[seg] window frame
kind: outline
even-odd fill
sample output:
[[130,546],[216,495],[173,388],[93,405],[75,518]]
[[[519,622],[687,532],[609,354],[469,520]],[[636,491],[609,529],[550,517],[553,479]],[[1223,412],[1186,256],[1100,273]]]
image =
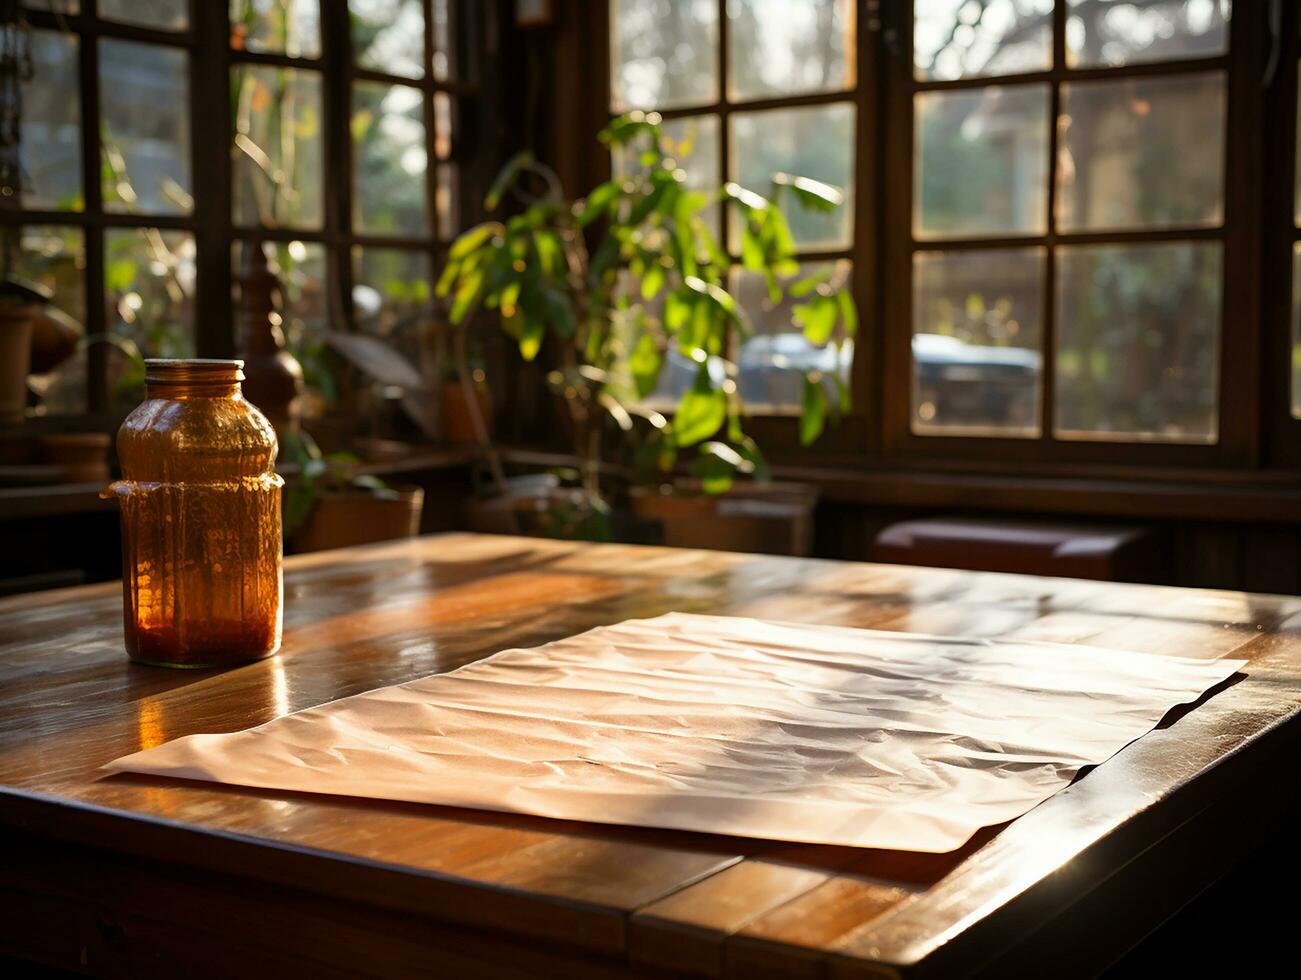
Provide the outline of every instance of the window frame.
[[1293,294],[1301,289],[1301,282],[1294,281],[1293,249],[1301,243],[1301,222],[1297,222],[1297,171],[1301,166],[1301,154],[1297,151],[1298,101],[1301,97],[1297,74],[1301,73],[1301,11],[1296,4],[1281,4],[1277,38],[1273,40],[1274,73],[1267,97],[1267,116],[1274,139],[1270,142],[1273,150],[1265,161],[1265,215],[1274,217],[1266,229],[1264,264],[1267,272],[1266,311],[1270,311],[1266,325],[1263,386],[1267,397],[1268,449],[1272,461],[1283,466],[1301,467],[1301,420],[1292,415]]
[[[1066,4],[1054,5],[1051,69],[953,81],[916,81],[913,76],[912,35],[913,6],[910,0],[858,0],[856,86],[836,95],[796,96],[753,103],[764,108],[853,99],[857,107],[856,188],[853,247],[842,256],[854,262],[852,287],[862,317],[852,370],[853,410],[812,447],[800,448],[794,418],[756,415],[749,428],[777,463],[841,473],[873,465],[889,470],[930,470],[954,475],[1008,472],[1054,477],[1204,480],[1239,479],[1271,462],[1301,463],[1301,420],[1290,419],[1274,329],[1265,325],[1263,236],[1274,166],[1265,171],[1266,125],[1276,131],[1280,122],[1265,110],[1260,83],[1271,42],[1266,5],[1235,2],[1227,52],[1216,57],[1094,68],[1067,68],[1064,59]],[[918,435],[911,428],[913,93],[1037,82],[1051,84],[1050,114],[1054,121],[1060,104],[1060,82],[1169,76],[1216,70],[1226,73],[1226,105],[1223,219],[1219,227],[1121,232],[1086,232],[980,240],[979,245],[1032,245],[1048,240],[1075,243],[1214,239],[1223,242],[1217,439],[1213,444],[1057,439],[1052,435],[1052,371],[1044,370],[1039,438]],[[599,89],[591,116],[591,136],[610,118],[610,36],[613,0],[605,0],[585,25],[601,58],[592,73]],[[727,17],[720,0],[720,102],[726,102]],[[1044,365],[1050,366],[1056,303],[1046,291]],[[659,112],[666,119],[716,112],[717,102]],[[1050,194],[1056,194],[1057,125],[1050,123]],[[577,172],[600,180],[609,174],[609,158]],[[1295,103],[1284,97],[1283,121],[1287,133],[1295,127]],[[957,248],[959,239],[921,241],[922,249]],[[1050,257],[1045,266],[1045,289],[1051,288],[1056,266]],[[1284,13],[1292,41],[1296,45],[1296,12]],[[1280,331],[1288,335],[1287,303],[1279,309]],[[1290,265],[1283,298],[1290,297]],[[1281,399],[1283,420],[1271,406]],[[1272,281],[1283,259],[1271,265]],[[1285,230],[1290,248],[1294,228]]]
[[[1070,464],[1093,467],[1112,464],[1156,470],[1178,467],[1249,467],[1260,460],[1261,402],[1259,395],[1259,270],[1260,204],[1247,175],[1258,171],[1261,136],[1260,92],[1251,75],[1264,61],[1251,59],[1259,49],[1261,19],[1235,2],[1227,52],[1220,56],[1105,67],[1069,68],[1065,60],[1066,1],[1056,0],[1052,15],[1052,64],[1046,70],[951,80],[915,80],[912,50],[913,4],[898,4],[899,19],[887,28],[898,41],[886,47],[885,184],[896,191],[886,197],[882,233],[886,258],[883,303],[883,452],[894,458],[916,464],[999,461],[1048,470]],[[1215,442],[1203,444],[1139,440],[1059,439],[1053,434],[1055,331],[1056,327],[1055,248],[1058,244],[1119,244],[1200,240],[1223,242],[1218,391],[1218,435]],[[1226,94],[1223,220],[1218,227],[1063,233],[1054,227],[1061,83],[1186,76],[1223,70]],[[919,434],[912,432],[912,253],[1003,247],[1034,246],[1047,248],[1044,272],[1040,435],[1032,438]],[[1035,83],[1050,84],[1047,209],[1049,220],[1045,235],[919,239],[913,237],[914,97],[918,92],[957,91]]]
[[[82,0],[77,13],[57,13],[28,0],[22,9],[32,28],[74,34],[78,40],[82,210],[64,211],[17,207],[0,209],[0,225],[7,229],[51,225],[77,228],[83,236],[85,302],[84,336],[106,334],[105,234],[109,230],[147,228],[188,232],[195,239],[194,348],[198,357],[230,357],[236,354],[233,246],[251,241],[320,243],[327,250],[326,288],[332,315],[340,316],[344,329],[356,330],[353,306],[353,249],[359,245],[427,253],[434,271],[460,226],[475,215],[480,182],[469,167],[479,151],[469,134],[477,131],[472,117],[480,101],[481,43],[475,19],[461,16],[462,4],[448,2],[450,53],[448,79],[433,77],[434,42],[433,0],[423,0],[425,73],[419,80],[367,69],[354,64],[348,6],[343,0],[319,0],[321,41],[319,58],[233,49],[228,0],[188,0],[187,28],[171,31],[118,22],[99,16],[96,0]],[[192,212],[188,215],[106,212],[102,196],[98,49],[101,38],[157,44],[184,51],[188,60]],[[230,92],[230,71],[242,63],[318,72],[322,88],[322,225],[317,229],[237,225],[233,211]],[[424,234],[391,236],[355,232],[352,227],[352,142],[350,132],[353,82],[361,79],[421,90],[428,163],[424,180],[429,223]],[[87,424],[104,429],[115,424],[107,388],[107,352],[101,343],[87,347]],[[438,170],[444,162],[458,168],[452,211],[461,217],[456,228],[442,228],[437,212]],[[450,101],[451,128],[449,153],[438,157],[434,93],[446,93]]]

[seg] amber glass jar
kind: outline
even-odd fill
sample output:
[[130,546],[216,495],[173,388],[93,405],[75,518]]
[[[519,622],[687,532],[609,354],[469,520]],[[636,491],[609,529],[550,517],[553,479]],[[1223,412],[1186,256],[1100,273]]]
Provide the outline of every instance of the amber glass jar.
[[125,641],[130,658],[145,663],[178,667],[212,667],[259,659],[275,653],[281,641],[282,615],[281,478],[273,471],[277,448],[275,432],[265,417],[241,396],[242,362],[235,360],[147,360],[145,401],[128,416],[117,435],[117,448],[124,478],[104,491],[120,500],[123,547]]

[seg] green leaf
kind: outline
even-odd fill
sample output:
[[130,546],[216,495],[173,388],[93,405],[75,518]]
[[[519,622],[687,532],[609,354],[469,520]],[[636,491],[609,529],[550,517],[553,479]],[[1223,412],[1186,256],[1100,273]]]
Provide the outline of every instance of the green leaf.
[[460,324],[471,314],[477,305],[482,292],[483,274],[479,269],[465,275],[457,289],[450,313],[450,318],[453,324]]
[[829,213],[834,211],[844,202],[844,195],[839,189],[831,185],[805,177],[791,175],[784,173],[776,173],[772,178],[775,185],[789,187],[800,206],[807,210]]
[[852,400],[851,387],[848,381],[838,373],[835,378],[838,396],[838,409],[841,414],[846,414],[852,411]]
[[539,320],[527,320],[522,325],[519,341],[519,348],[521,355],[525,361],[532,361],[536,356],[545,337],[545,323]]
[[673,185],[661,184],[634,204],[625,222],[628,227],[634,228],[642,223],[653,211],[658,210]]
[[448,252],[449,260],[459,260],[465,258],[492,237],[503,232],[505,227],[499,222],[485,222],[473,227],[460,235],[452,244]]
[[653,299],[663,287],[665,279],[665,270],[662,265],[655,263],[646,268],[641,284],[641,295],[644,300],[649,301]]
[[739,308],[734,298],[722,287],[714,283],[707,282],[697,277],[685,277],[684,283],[688,288],[702,295],[709,297],[716,305],[734,318],[739,318]]
[[792,309],[792,318],[802,327],[805,338],[812,344],[819,346],[826,344],[832,336],[839,311],[838,303],[832,296],[816,295],[806,303],[798,304]]
[[675,439],[678,446],[687,447],[708,439],[716,433],[726,420],[727,408],[726,394],[720,389],[715,389],[711,385],[707,367],[702,363],[692,388],[685,392],[678,405],[673,424]]
[[613,179],[597,186],[577,209],[576,214],[576,220],[580,228],[585,228],[604,212],[609,205],[621,193],[622,183],[619,179]]
[[119,258],[106,263],[105,278],[105,288],[111,292],[122,292],[128,290],[135,282],[138,270],[137,264],[132,258]]
[[787,291],[792,296],[796,298],[802,298],[812,293],[816,288],[830,279],[833,273],[832,268],[824,268],[813,273],[791,285]]
[[612,395],[608,392],[601,392],[596,399],[605,408],[622,431],[630,433],[633,429],[633,422],[631,416],[625,407]]
[[643,332],[637,342],[629,360],[629,366],[639,398],[645,398],[654,391],[658,383],[663,362],[663,355],[653,336],[647,332]]
[[606,340],[607,334],[606,324],[604,320],[596,318],[592,318],[587,321],[588,328],[584,350],[584,356],[587,362],[592,363],[598,360]]
[[845,335],[853,338],[857,333],[859,322],[857,307],[852,295],[848,289],[843,288],[837,291],[836,298],[840,311],[841,318],[844,325]]
[[754,467],[735,449],[725,443],[717,441],[710,441],[703,444],[700,448],[701,454],[711,454],[727,463],[733,470],[744,473],[750,473]]
[[672,333],[677,333],[687,322],[691,314],[694,301],[693,293],[679,289],[668,294],[665,301],[664,322],[666,329]]
[[800,444],[807,447],[817,440],[825,427],[827,412],[826,392],[821,383],[820,377],[816,378],[806,375],[804,379],[802,409],[800,419]]
[[748,436],[742,436],[739,440],[735,440],[737,452],[750,464],[752,477],[756,480],[765,482],[771,479],[771,471],[766,459],[753,439]]
[[752,229],[748,221],[742,229],[741,242],[741,253],[743,266],[747,269],[753,271],[761,271],[766,268],[766,264],[762,245]]
[[727,492],[733,486],[735,469],[717,455],[702,453],[693,463],[691,468],[693,475],[700,480],[701,488],[706,494],[717,495]]
[[770,202],[762,196],[734,182],[727,182],[722,189],[725,196],[752,210],[759,211],[767,210],[770,206]]
[[[779,209],[774,208],[769,212],[767,224],[772,244],[771,259],[775,264],[794,255],[795,249],[794,241],[786,217]],[[784,268],[778,270],[783,275],[787,274]]]
[[523,151],[512,157],[499,172],[485,198],[484,204],[487,211],[493,211],[499,206],[506,191],[517,178],[522,171],[533,164],[534,160],[533,154],[529,151]]
[[658,113],[646,113],[639,110],[634,110],[614,119],[598,136],[601,141],[611,145],[624,145],[642,133],[649,134],[654,144],[658,145],[660,133]]
[[698,297],[693,301],[691,319],[677,335],[679,351],[685,355],[703,363],[713,332],[713,314],[714,306],[702,298]]
[[503,317],[510,318],[515,315],[520,294],[521,284],[520,280],[514,280],[501,287],[499,298],[499,306]]
[[562,247],[556,234],[552,231],[540,229],[533,232],[534,243],[538,256],[540,266],[544,274],[553,278],[563,268],[562,255]]

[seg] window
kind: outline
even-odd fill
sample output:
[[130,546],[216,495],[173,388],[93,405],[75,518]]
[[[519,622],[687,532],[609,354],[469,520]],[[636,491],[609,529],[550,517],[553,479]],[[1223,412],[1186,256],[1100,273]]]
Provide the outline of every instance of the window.
[[[795,215],[796,234],[805,264],[835,263],[854,278],[865,325],[854,375],[857,452],[931,459],[1237,464],[1258,460],[1259,406],[1241,392],[1260,386],[1253,352],[1263,330],[1254,311],[1226,320],[1224,310],[1261,286],[1251,258],[1260,230],[1257,204],[1235,190],[1239,181],[1264,182],[1253,161],[1264,138],[1250,108],[1261,99],[1253,48],[1267,32],[1265,11],[1242,12],[1227,0],[920,0],[908,3],[610,0],[610,110],[658,109],[670,136],[692,148],[687,174],[698,180],[733,179],[760,190],[774,169],[798,171],[844,188],[848,205],[835,215]],[[793,408],[781,367],[811,356],[782,314],[739,280],[734,284],[759,328],[740,355],[748,403],[779,413]],[[1297,223],[1294,249],[1301,278],[1301,226]]]
[[84,0],[32,11],[32,71],[24,86],[20,168],[11,206],[0,213],[7,271],[51,288],[60,307],[83,326],[87,334],[106,337],[113,343],[87,346],[55,376],[42,379],[46,409],[59,414],[84,412],[89,404],[102,405],[113,389],[137,380],[123,347],[169,356],[188,356],[195,352],[196,225],[194,147],[191,119],[193,27],[185,0],[127,4],[116,0],[101,0],[98,18]]
[[[784,172],[821,180],[845,192],[845,204],[834,214],[788,211],[804,275],[826,266],[846,282],[853,273],[857,127],[857,38],[855,2],[845,0],[610,0],[611,36],[610,111],[657,110],[664,118],[665,137],[680,146],[689,182],[716,187],[728,179],[766,195],[774,173]],[[799,412],[803,371],[817,367],[847,380],[853,348],[847,344],[843,354],[812,347],[791,324],[789,309],[771,308],[764,290],[738,266],[730,288],[747,309],[755,332],[736,353],[740,388],[748,406],[778,415]],[[655,401],[674,402],[693,376],[693,368],[671,350]],[[729,217],[720,204],[718,233],[733,255],[740,251],[740,227],[722,227]]]
[[474,89],[459,79],[456,8],[449,0],[96,0],[30,1],[33,73],[23,89],[22,161],[14,206],[0,210],[4,252],[11,271],[51,288],[57,304],[98,340],[40,384],[47,414],[122,410],[134,402],[140,377],[128,352],[152,356],[228,355],[238,349],[230,288],[256,239],[286,286],[286,326],[291,346],[309,351],[327,325],[347,323],[393,340],[413,329],[412,312],[428,301],[430,275],[440,248],[460,227],[458,116]]
[[887,333],[890,363],[907,368],[908,390],[892,404],[894,445],[914,451],[965,451],[947,436],[968,440],[977,454],[989,438],[1036,441],[1044,457],[1071,458],[1072,445],[1085,442],[1214,445],[1220,440],[1224,325],[1230,4],[1225,0],[1170,0],[1141,4],[1085,0],[1010,0],[985,4],[950,0],[916,0],[911,23],[911,69],[893,96],[895,133],[910,131],[912,137],[889,152],[910,154],[909,166],[892,170],[909,178],[912,191],[885,233],[908,257],[909,287],[886,306],[912,329],[905,342]]

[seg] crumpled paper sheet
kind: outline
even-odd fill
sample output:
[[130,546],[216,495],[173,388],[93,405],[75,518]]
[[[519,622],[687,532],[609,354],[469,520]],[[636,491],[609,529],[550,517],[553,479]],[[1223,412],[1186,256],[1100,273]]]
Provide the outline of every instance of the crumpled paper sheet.
[[675,613],[603,627],[533,649],[512,649],[452,671],[303,710],[241,733],[193,735],[114,761],[107,769],[276,789],[461,806],[595,822],[671,828],[801,842],[940,852],[960,847],[977,829],[1017,817],[1067,785],[1080,767],[1102,762],[1154,726],[1171,706],[1194,700],[1243,666],[1244,660],[1198,660],[1075,646],[951,638]]

